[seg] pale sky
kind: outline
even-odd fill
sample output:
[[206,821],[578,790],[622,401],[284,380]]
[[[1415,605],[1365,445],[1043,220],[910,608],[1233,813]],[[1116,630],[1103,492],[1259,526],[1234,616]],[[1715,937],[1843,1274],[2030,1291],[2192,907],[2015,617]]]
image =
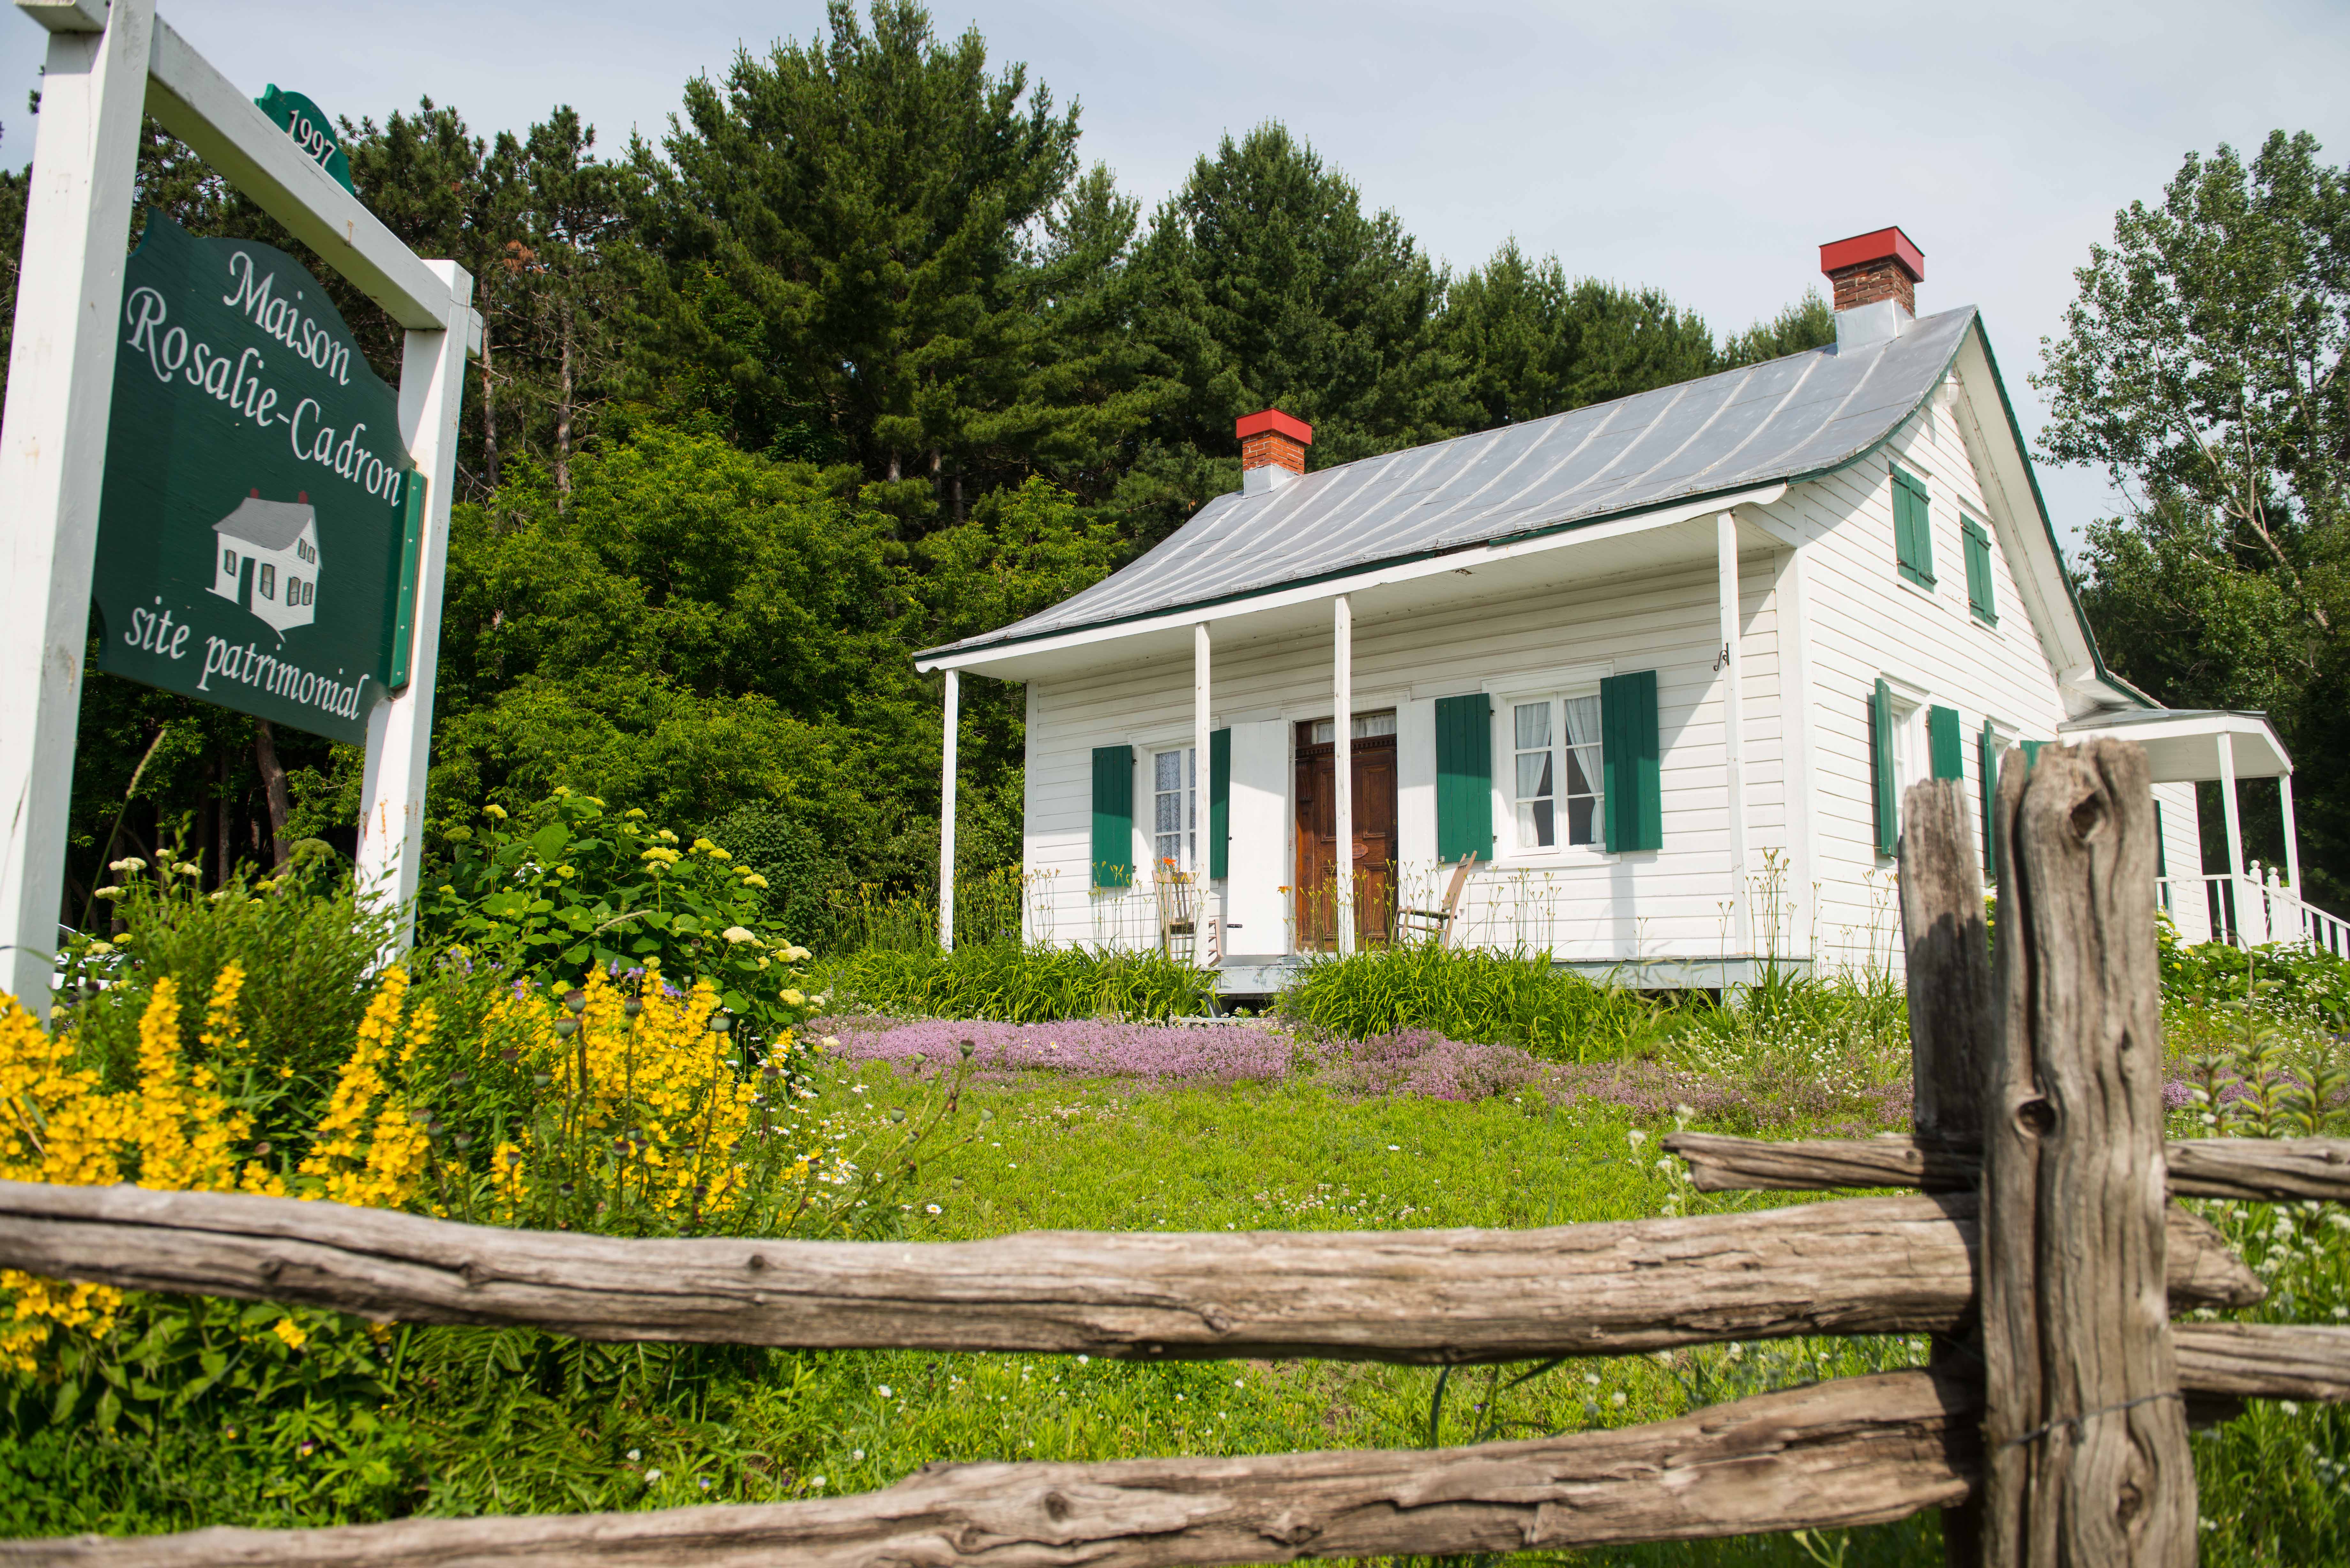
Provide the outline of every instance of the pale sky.
[[[2350,3],[1923,5],[1635,4],[1408,6],[1386,3],[938,0],[942,32],[977,23],[996,62],[1017,61],[1082,110],[1084,158],[1110,163],[1124,188],[1155,204],[1219,137],[1276,118],[1305,136],[1442,261],[1473,266],[1513,234],[1534,254],[1556,253],[1570,272],[1662,287],[1721,332],[1769,315],[1814,284],[1820,243],[1898,223],[1926,253],[1920,310],[1979,305],[2028,434],[2037,432],[2043,405],[2026,379],[2074,291],[2072,273],[2131,199],[2155,200],[2187,152],[2230,141],[2249,155],[2272,129],[2313,130],[2335,165],[2350,162]],[[307,93],[332,114],[380,118],[425,94],[458,108],[477,132],[524,128],[558,101],[574,104],[616,151],[634,128],[658,137],[689,78],[822,26],[819,0],[704,0],[681,7],[598,1],[413,0],[380,7],[336,0],[164,0],[162,15],[233,80],[256,96],[271,82]],[[35,84],[46,36],[21,16],[0,16],[0,162],[20,168],[33,151],[22,92]],[[2043,484],[2064,535],[2116,504],[2098,475],[2042,467]]]

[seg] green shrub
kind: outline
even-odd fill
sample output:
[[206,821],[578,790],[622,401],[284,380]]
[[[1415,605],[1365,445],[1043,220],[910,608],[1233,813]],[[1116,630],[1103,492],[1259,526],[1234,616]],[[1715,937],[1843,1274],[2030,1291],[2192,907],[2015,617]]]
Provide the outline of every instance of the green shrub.
[[495,804],[484,807],[482,827],[453,826],[443,835],[447,859],[428,875],[418,914],[418,948],[425,961],[460,959],[464,968],[485,963],[506,977],[571,987],[592,966],[616,972],[656,967],[673,984],[708,980],[758,1047],[781,1041],[809,1012],[790,963],[805,956],[773,922],[764,900],[768,880],[704,836],[689,840],[649,822],[640,809],[614,815],[595,797],[562,790],[512,815]]
[[851,1006],[894,1015],[1035,1023],[1100,1017],[1150,1021],[1201,1013],[1211,1006],[1212,975],[1158,953],[1122,953],[1078,948],[1024,947],[997,943],[941,950],[868,948],[837,962],[829,971],[829,990],[835,1010]]
[[1657,1003],[1627,988],[1600,984],[1555,967],[1547,952],[1506,954],[1442,949],[1423,942],[1309,961],[1279,1002],[1280,1014],[1310,1030],[1356,1040],[1405,1029],[1430,1029],[1462,1042],[1514,1044],[1552,1059],[1604,1059],[1638,1053],[1656,1042],[1664,1012]]

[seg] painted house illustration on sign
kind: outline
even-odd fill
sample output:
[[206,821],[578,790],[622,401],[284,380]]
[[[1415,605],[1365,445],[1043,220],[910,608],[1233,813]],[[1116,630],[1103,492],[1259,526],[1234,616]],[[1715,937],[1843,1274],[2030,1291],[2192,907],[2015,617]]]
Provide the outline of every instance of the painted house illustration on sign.
[[[1243,483],[1110,577],[1024,620],[921,654],[917,668],[945,673],[944,847],[951,857],[958,683],[976,676],[1025,686],[1024,934],[1030,941],[1191,952],[1230,996],[1271,992],[1312,955],[1414,940],[1548,956],[1559,965],[1650,987],[1742,985],[1772,969],[1900,970],[1894,886],[1903,790],[1920,777],[1959,780],[1977,818],[2008,749],[2118,734],[2146,747],[2160,815],[2159,897],[2183,938],[2350,945],[2350,926],[2302,899],[2287,753],[2262,713],[2166,710],[2106,669],[2079,605],[1978,311],[1915,312],[1926,258],[1897,227],[1822,246],[1835,311],[1834,344],[1619,400],[1316,470],[1311,424],[1274,409],[1239,421]],[[2246,864],[2235,784],[2273,780],[2284,826],[2284,866]],[[2219,783],[2225,855],[2203,863],[2196,784]],[[951,940],[951,878],[942,868],[942,937]],[[1980,843],[1988,882],[2001,875],[1994,846]]]
[[315,510],[303,491],[293,503],[265,501],[256,488],[236,509],[213,524],[216,536],[215,576],[211,592],[247,608],[282,637],[286,630],[311,624],[320,566]]

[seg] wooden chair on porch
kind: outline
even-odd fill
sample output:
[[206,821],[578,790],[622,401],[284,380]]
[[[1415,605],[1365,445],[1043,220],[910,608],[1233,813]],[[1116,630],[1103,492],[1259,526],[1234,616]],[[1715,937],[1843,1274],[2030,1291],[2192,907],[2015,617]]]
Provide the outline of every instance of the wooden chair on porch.
[[1181,943],[1183,961],[1198,965],[1201,900],[1201,888],[1196,876],[1178,869],[1171,861],[1160,861],[1152,882],[1156,897],[1162,953],[1170,958],[1177,957],[1177,943]]
[[1408,935],[1431,938],[1440,948],[1449,947],[1467,879],[1477,859],[1475,853],[1465,854],[1454,867],[1439,909],[1399,909],[1394,913],[1399,940]]

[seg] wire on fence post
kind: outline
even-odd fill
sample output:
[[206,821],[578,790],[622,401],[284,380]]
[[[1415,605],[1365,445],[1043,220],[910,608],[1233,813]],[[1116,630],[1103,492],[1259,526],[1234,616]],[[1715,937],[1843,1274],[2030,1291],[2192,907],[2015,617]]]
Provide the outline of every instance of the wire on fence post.
[[2161,1288],[2166,1264],[2161,1025],[2155,927],[2155,828],[2147,761],[2139,747],[2103,737],[2080,747],[2044,747],[2033,763],[2012,749],[2002,771],[1996,814],[2003,872],[1995,966],[2003,1022],[1989,1067],[1981,1265],[1986,1384],[1981,1561],[1989,1568],[2044,1568],[2085,1563],[2185,1568],[2196,1560],[2195,1483],[2172,1336]]

